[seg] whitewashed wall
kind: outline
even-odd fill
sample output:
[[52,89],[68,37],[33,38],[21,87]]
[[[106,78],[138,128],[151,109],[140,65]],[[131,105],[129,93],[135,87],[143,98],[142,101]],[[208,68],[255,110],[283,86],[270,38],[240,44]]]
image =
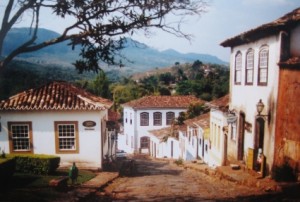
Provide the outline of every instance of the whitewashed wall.
[[[260,98],[265,105],[265,107],[262,114],[267,114],[270,109],[272,115],[272,119],[270,125],[265,124],[264,149],[263,153],[267,156],[267,163],[271,165],[273,161],[274,147],[275,121],[278,91],[279,68],[277,64],[279,62],[280,54],[280,36],[270,36],[272,37],[261,39],[251,43],[234,47],[231,51],[230,68],[230,90],[231,98],[230,109],[236,110],[236,114],[239,116],[240,112],[245,113],[245,121],[252,124],[252,132],[245,132],[244,153],[247,155],[248,148],[254,148],[255,117],[257,116],[256,105],[259,102]],[[268,82],[267,86],[257,86],[258,73],[259,51],[263,45],[267,45],[269,49]],[[249,48],[254,49],[254,74],[253,76],[254,80],[253,85],[245,85],[245,61],[246,53]],[[234,85],[234,72],[235,56],[238,51],[241,51],[242,55],[242,77],[241,85]]]
[[[158,138],[155,136],[151,134],[149,134],[150,140],[151,141],[150,148],[150,153],[152,157],[155,157],[154,150],[154,144],[156,144],[156,158],[165,158],[178,159],[181,157],[180,153],[180,149],[179,142],[178,140],[172,137],[169,137],[167,141],[162,141]],[[172,156],[171,147],[173,141],[173,154]]]
[[[6,112],[1,113],[1,119],[2,129],[0,133],[0,147],[6,151],[4,152],[9,153],[8,129],[7,122],[32,121],[33,139],[33,149],[35,154],[47,154],[59,156],[61,157],[61,165],[76,162],[80,166],[101,168],[101,119],[106,116],[106,112],[93,112],[89,111],[75,112],[64,112],[21,112],[23,113],[14,112],[10,113]],[[54,125],[54,121],[78,121],[79,135],[79,154],[56,154]],[[91,130],[87,130],[82,124],[82,122],[89,120],[96,122],[96,126]]]
[[[169,127],[171,125],[166,125],[166,113],[169,112],[174,112],[175,114],[175,118],[178,117],[180,112],[183,112],[187,110],[185,109],[171,109],[173,108],[167,109],[143,109],[134,110],[134,109],[130,107],[124,106],[123,113],[124,134],[123,139],[125,138],[125,145],[123,140],[122,143],[118,144],[118,148],[124,150],[129,153],[139,152],[140,144],[140,138],[144,136],[150,137],[150,135],[148,131],[153,130]],[[153,113],[155,112],[161,112],[162,114],[162,125],[158,126],[154,126],[153,123]],[[142,113],[145,112],[149,113],[149,126],[140,126],[140,114]],[[130,114],[132,114],[132,124],[130,121]],[[126,134],[128,139],[128,144],[126,144]],[[130,143],[133,138],[133,144]],[[126,120],[126,116],[127,118],[127,123]]]
[[[196,137],[193,133],[194,128],[187,126],[187,135],[185,141],[185,150],[186,148],[185,155],[185,160],[196,160],[197,156],[197,146],[198,148],[197,139],[197,135]],[[198,130],[197,128],[196,130]],[[190,139],[189,137],[190,135]]]
[[[123,112],[123,124],[124,128],[122,137],[120,134],[119,138],[121,138],[118,143],[118,149],[126,151],[128,153],[134,153],[135,134],[136,122],[136,117],[134,109],[133,109],[129,107],[124,107]],[[127,118],[127,123],[126,121]]]

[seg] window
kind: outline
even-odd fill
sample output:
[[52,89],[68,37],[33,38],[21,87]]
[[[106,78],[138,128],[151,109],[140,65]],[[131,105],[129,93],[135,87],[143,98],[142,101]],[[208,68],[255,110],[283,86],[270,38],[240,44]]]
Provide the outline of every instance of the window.
[[254,53],[252,49],[251,49],[247,52],[246,59],[246,85],[252,85],[253,83],[253,77],[254,61]]
[[132,125],[132,113],[130,113],[130,125]]
[[231,140],[236,141],[236,123],[229,124],[231,125],[231,132],[230,137],[231,135]]
[[175,118],[175,113],[173,112],[167,112],[166,115],[166,125],[171,125],[173,122]]
[[74,122],[62,122],[59,121],[55,122],[55,126],[56,146],[56,153],[78,153],[79,151],[78,129],[78,122],[72,121]]
[[33,152],[32,141],[32,123],[30,122],[8,122],[9,136],[10,136],[9,140],[10,144],[10,152],[13,153],[23,153],[21,152],[27,153],[31,153]]
[[148,137],[141,137],[140,141],[141,147],[142,148],[149,148],[149,146],[150,138]]
[[149,126],[149,113],[146,112],[142,112],[140,115],[140,125],[143,126]]
[[242,62],[242,56],[241,52],[238,52],[235,57],[235,74],[234,72],[235,77],[234,78],[235,84],[241,84],[241,78]]
[[159,126],[162,125],[162,113],[160,112],[154,112],[153,117],[153,123],[155,126]]
[[125,123],[127,123],[127,112],[125,112]]
[[258,75],[258,85],[267,85],[268,79],[268,48],[265,47],[261,49],[259,53],[259,58]]

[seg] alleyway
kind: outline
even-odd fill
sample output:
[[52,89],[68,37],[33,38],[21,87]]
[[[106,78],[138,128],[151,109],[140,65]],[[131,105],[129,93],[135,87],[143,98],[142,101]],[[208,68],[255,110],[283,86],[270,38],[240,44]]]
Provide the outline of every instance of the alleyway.
[[185,169],[181,166],[166,161],[152,160],[145,158],[136,159],[137,167],[137,173],[132,177],[122,177],[118,178],[102,190],[100,190],[94,195],[84,201],[102,201],[106,198],[106,201],[233,201],[250,201],[260,199],[268,200],[271,196],[264,195],[265,193],[254,187],[248,187],[235,184],[226,180],[219,180],[219,179],[191,169]]

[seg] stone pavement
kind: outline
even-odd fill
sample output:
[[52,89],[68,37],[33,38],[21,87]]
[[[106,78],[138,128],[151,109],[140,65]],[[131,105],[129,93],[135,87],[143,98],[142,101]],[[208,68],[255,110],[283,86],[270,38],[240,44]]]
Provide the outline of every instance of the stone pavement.
[[94,178],[88,181],[81,185],[82,188],[92,188],[99,189],[106,185],[110,182],[117,178],[119,176],[118,172],[99,172]]
[[221,180],[224,179],[235,183],[241,185],[251,187],[256,187],[261,190],[265,192],[272,193],[278,193],[282,192],[290,194],[294,194],[295,190],[298,190],[296,194],[299,194],[300,186],[300,182],[290,183],[279,183],[271,179],[270,176],[263,177],[258,173],[252,170],[250,170],[242,166],[240,169],[234,169],[230,166],[221,166],[214,169],[200,161],[196,161],[192,162],[185,162],[183,166],[187,169],[191,169],[199,171],[211,176],[217,177]]

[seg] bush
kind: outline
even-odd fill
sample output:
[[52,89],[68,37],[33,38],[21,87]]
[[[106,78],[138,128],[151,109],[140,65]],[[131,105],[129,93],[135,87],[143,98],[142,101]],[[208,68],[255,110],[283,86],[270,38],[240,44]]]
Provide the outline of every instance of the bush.
[[179,159],[174,161],[175,164],[178,165],[183,165],[183,160],[184,159],[180,158]]
[[48,175],[54,172],[59,166],[60,161],[60,157],[48,155],[41,155],[30,154],[26,155],[9,155],[9,156],[15,157],[16,165],[16,172],[43,175]]
[[15,159],[13,158],[1,158],[0,161],[0,187],[4,187],[12,177],[14,173],[15,169]]

